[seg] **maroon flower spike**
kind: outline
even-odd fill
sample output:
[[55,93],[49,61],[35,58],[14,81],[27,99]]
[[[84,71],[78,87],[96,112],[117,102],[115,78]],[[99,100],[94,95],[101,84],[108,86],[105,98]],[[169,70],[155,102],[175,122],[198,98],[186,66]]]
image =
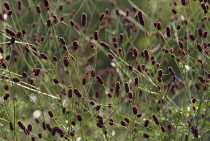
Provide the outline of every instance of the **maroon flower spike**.
[[198,78],[201,82],[205,83],[206,81],[203,76],[199,75]]
[[56,61],[58,61],[58,57],[57,56],[53,56],[53,60]]
[[195,138],[198,138],[199,134],[198,133],[198,129],[196,128],[194,129],[193,130],[193,134]]
[[88,25],[87,24],[87,14],[86,13],[82,13],[81,21],[81,25],[84,26]]
[[166,26],[166,33],[167,37],[170,37],[171,35],[171,28],[168,26]]
[[66,67],[69,66],[69,61],[67,57],[66,56],[63,58],[63,62]]
[[184,45],[182,41],[180,40],[179,39],[178,44],[180,48],[184,48]]
[[124,119],[128,124],[130,121],[128,118],[124,118]]
[[202,52],[202,48],[200,44],[198,43],[197,42],[196,46],[199,52]]
[[124,40],[124,34],[122,33],[119,34],[120,38],[120,41],[123,42]]
[[149,124],[149,120],[145,120],[144,125],[144,127],[147,127]]
[[109,119],[109,124],[112,125],[114,124],[114,119],[112,118]]
[[9,53],[5,58],[7,60],[9,60],[11,56],[10,55]]
[[39,4],[36,5],[36,10],[39,15],[42,11],[42,10]]
[[11,10],[11,8],[9,2],[4,2],[4,5],[7,10]]
[[111,95],[113,94],[109,93],[106,95],[110,98],[113,96]]
[[144,26],[145,25],[145,21],[144,20],[142,11],[138,11],[137,15],[138,13],[138,18],[141,25]]
[[63,107],[62,109],[62,113],[65,113],[66,111],[66,107]]
[[50,8],[49,1],[47,0],[42,0],[44,4],[48,11]]
[[181,0],[182,5],[185,6],[187,4],[187,0]]
[[95,105],[95,101],[94,100],[90,100],[90,104],[93,105]]
[[16,39],[14,35],[12,38],[11,36],[10,43],[11,45],[15,43],[15,39]]
[[76,89],[78,88],[74,88],[74,92],[77,96],[77,97],[81,98],[82,97],[82,93],[78,91],[80,90]]
[[181,25],[179,23],[176,27],[177,30],[180,30],[181,29]]
[[40,68],[35,68],[33,71],[35,76],[38,76],[40,73]]
[[75,121],[71,121],[71,123],[74,127],[76,124],[76,122]]
[[22,1],[20,0],[18,2],[18,10],[21,10],[22,8]]
[[88,78],[84,77],[82,79],[82,85],[86,85],[87,79]]
[[128,92],[128,98],[132,99],[133,98],[133,94],[130,90],[130,92]]
[[165,131],[165,127],[163,126],[161,126],[161,129],[164,134]]
[[69,88],[68,93],[68,97],[71,98],[72,98],[73,94],[72,88]]
[[75,22],[72,20],[71,19],[69,23],[73,26],[75,25]]
[[42,133],[38,133],[38,137],[41,138],[42,138],[43,134],[42,136]]
[[27,129],[26,128],[21,121],[19,121],[17,122],[19,127],[23,130]]
[[140,114],[139,112],[136,116],[139,118],[143,117],[142,116],[141,112]]
[[105,13],[101,13],[99,18],[100,22],[102,22],[105,16]]
[[210,73],[207,74],[208,78],[210,78]]
[[176,9],[172,9],[173,14],[177,14],[177,10]]
[[112,60],[114,59],[114,56],[110,53],[108,53],[108,58]]
[[102,41],[98,42],[100,43],[100,45],[107,49],[110,49],[110,46],[106,43]]
[[50,18],[48,18],[47,21],[47,25],[48,27],[52,26],[52,23]]
[[101,107],[100,105],[97,105],[96,108],[97,111],[99,111]]
[[136,106],[132,106],[134,116],[135,114],[136,116],[138,112],[138,108]]
[[8,11],[8,16],[11,16],[13,13],[13,11],[11,10]]
[[78,121],[82,121],[82,116],[79,114],[76,115]]
[[6,100],[9,98],[10,94],[8,93],[4,95],[3,99]]
[[139,83],[139,77],[135,77],[134,80],[134,84],[136,87]]
[[52,129],[52,127],[50,125],[50,124],[47,123],[46,125],[46,129],[47,128],[50,133]]
[[48,111],[49,116],[52,118],[54,117],[53,112],[52,111]]
[[96,70],[91,70],[91,77],[95,77],[96,72],[94,71]]
[[204,36],[203,35],[202,29],[200,28],[199,27],[198,32],[200,37]]
[[122,120],[121,123],[122,126],[126,126],[127,125],[126,121]]
[[56,84],[60,83],[58,82],[60,81],[56,78],[53,78],[53,82]]
[[78,43],[79,42],[75,41],[74,40],[73,45],[74,50],[77,50],[78,48]]
[[189,35],[189,36],[192,41],[196,40],[195,39],[195,36],[192,34]]
[[12,30],[8,28],[5,29],[5,30],[8,34],[12,36],[16,36],[16,33]]
[[11,132],[12,131],[14,130],[13,124],[10,120],[9,124]]
[[142,135],[146,138],[149,138],[149,135],[145,133]]
[[159,30],[161,30],[161,23],[159,22],[156,23],[156,28]]
[[172,124],[170,123],[169,122],[167,126],[169,131],[171,131],[172,127]]
[[207,38],[208,34],[207,30],[206,32],[205,30],[203,33],[203,38]]
[[30,133],[32,130],[32,124],[28,124],[28,127],[27,128]]
[[75,131],[73,130],[74,131],[70,131],[70,136],[74,136],[75,135]]
[[116,82],[115,88],[115,92],[118,96],[119,95],[120,89],[120,82],[118,82],[120,81]]
[[61,43],[61,44],[65,45],[66,43],[65,39],[62,37],[60,37],[59,40]]
[[46,59],[44,60],[48,59],[48,56],[46,54],[42,53],[40,53],[41,58]]
[[192,103],[195,103],[196,102],[196,98],[194,96],[192,99]]
[[94,39],[97,40],[99,39],[98,31],[96,29],[94,32]]
[[129,82],[125,82],[124,84],[125,92],[128,93],[130,91],[130,87],[128,83]]
[[160,69],[158,71],[158,77],[162,77],[163,75],[163,71],[164,70]]
[[147,62],[150,58],[149,55],[149,54],[147,49],[144,49],[143,52],[146,59]]
[[15,82],[20,82],[20,79],[18,78],[13,78],[11,79]]
[[25,78],[29,75],[25,72],[23,72],[22,75],[23,78]]
[[96,75],[96,78],[99,84],[102,84],[100,85],[104,84],[103,79],[100,77],[102,76]]
[[153,114],[152,116],[154,121],[158,126],[160,123],[156,115]]

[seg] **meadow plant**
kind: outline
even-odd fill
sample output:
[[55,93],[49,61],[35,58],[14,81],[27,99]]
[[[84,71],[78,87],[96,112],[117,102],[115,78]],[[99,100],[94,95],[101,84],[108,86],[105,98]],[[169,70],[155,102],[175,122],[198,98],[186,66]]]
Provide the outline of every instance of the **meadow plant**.
[[81,141],[98,140],[139,140],[184,140],[210,140],[210,62],[209,49],[210,45],[209,36],[210,27],[209,0],[149,0],[106,0],[102,1],[92,0],[0,0],[0,19],[0,140],[19,141],[30,140],[34,141],[63,140]]

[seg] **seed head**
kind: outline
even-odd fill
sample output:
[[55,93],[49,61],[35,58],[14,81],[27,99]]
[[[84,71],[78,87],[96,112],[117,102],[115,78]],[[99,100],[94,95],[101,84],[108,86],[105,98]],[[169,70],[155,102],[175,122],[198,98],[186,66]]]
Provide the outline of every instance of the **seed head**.
[[87,24],[87,14],[86,13],[82,13],[81,21],[81,25],[84,26],[88,25]]
[[144,127],[147,127],[149,124],[149,120],[145,120],[144,125]]
[[136,116],[138,112],[138,108],[136,106],[132,106],[134,116],[135,114]]
[[9,2],[4,2],[4,5],[7,10],[11,10],[11,8]]
[[48,111],[49,116],[52,118],[54,117],[53,112],[52,111]]
[[101,13],[99,18],[100,22],[102,22],[105,16],[105,13]]
[[110,46],[106,43],[102,41],[98,42],[100,43],[100,45],[107,49],[110,49]]
[[138,18],[141,25],[144,26],[145,24],[145,22],[143,16],[142,11],[138,11],[137,15],[138,13]]
[[78,121],[82,121],[82,115],[78,114],[76,116]]
[[130,91],[130,87],[128,83],[129,82],[125,82],[124,84],[125,92],[128,93]]
[[152,116],[154,121],[158,126],[160,123],[156,115],[153,114]]
[[100,75],[96,75],[96,78],[99,84],[102,84],[100,85],[104,84],[103,80]]
[[74,50],[77,50],[78,48],[78,43],[79,42],[75,41],[74,40],[73,45]]
[[65,45],[66,43],[65,39],[62,37],[60,37],[59,40],[61,43],[61,44]]
[[20,82],[20,79],[18,78],[13,78],[11,79],[15,82]]
[[171,28],[168,26],[166,26],[166,33],[167,37],[170,37],[171,35]]
[[108,58],[112,60],[114,59],[114,56],[110,53],[108,53]]
[[60,83],[58,82],[60,81],[56,78],[53,78],[53,82],[56,84]]
[[9,98],[10,94],[8,93],[4,95],[3,99],[6,100]]
[[40,53],[41,58],[46,59],[44,60],[48,59],[48,57],[45,53]]
[[18,126],[23,130],[27,129],[26,128],[21,121],[18,121]]
[[5,30],[8,34],[12,36],[16,36],[16,33],[12,30],[8,28],[5,29]]
[[82,97],[82,93],[76,88],[74,88],[74,92],[77,96],[77,97],[81,98]]
[[94,39],[97,40],[99,39],[98,31],[96,29],[94,32]]
[[146,138],[149,138],[149,135],[145,133],[142,135]]

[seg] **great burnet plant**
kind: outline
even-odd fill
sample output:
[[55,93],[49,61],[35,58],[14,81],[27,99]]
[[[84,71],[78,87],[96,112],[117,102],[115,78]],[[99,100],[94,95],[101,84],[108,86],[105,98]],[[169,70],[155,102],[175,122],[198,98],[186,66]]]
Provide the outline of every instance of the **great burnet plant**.
[[0,14],[1,37],[0,41],[1,99],[0,104],[1,140],[124,140],[181,140],[209,140],[209,81],[210,77],[208,29],[209,30],[208,1],[188,1],[184,0],[178,1],[136,1],[126,0],[122,2],[116,1],[69,1],[50,1],[46,0],[38,1],[10,1],[1,3],[3,8]]

